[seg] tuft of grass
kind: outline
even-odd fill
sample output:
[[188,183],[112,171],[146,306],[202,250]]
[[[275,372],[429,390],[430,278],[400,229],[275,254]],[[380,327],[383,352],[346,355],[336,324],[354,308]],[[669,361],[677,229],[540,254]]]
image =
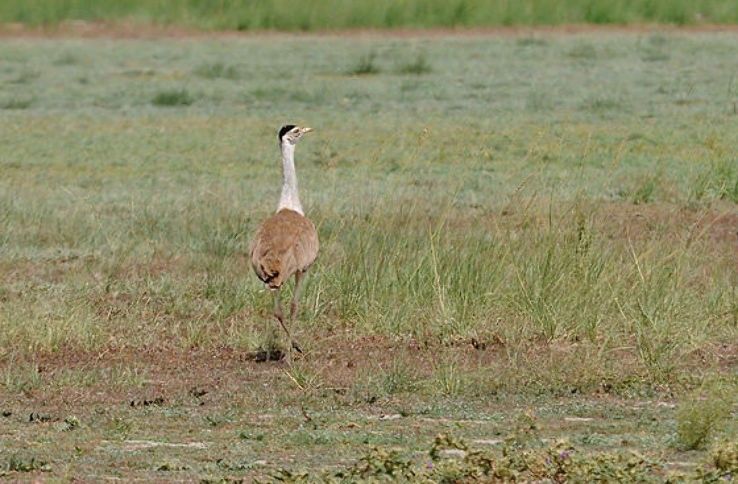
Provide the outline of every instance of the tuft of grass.
[[581,104],[581,109],[594,113],[603,113],[620,110],[622,107],[622,103],[618,100],[611,97],[603,96],[595,96],[587,99]]
[[322,377],[319,372],[315,371],[311,366],[303,362],[300,361],[292,363],[284,372],[285,376],[300,390],[304,392],[310,392],[319,388],[322,384]]
[[28,458],[18,455],[11,455],[8,459],[5,469],[0,469],[0,476],[3,476],[3,471],[21,473],[28,473],[41,471],[42,472],[48,472],[51,470],[51,466],[46,462],[33,457]]
[[58,66],[69,66],[76,65],[80,63],[80,58],[72,52],[66,52],[54,60],[54,64]]
[[595,46],[590,43],[581,42],[578,43],[568,50],[567,56],[573,59],[582,60],[595,60],[598,56]]
[[376,54],[373,50],[359,57],[355,65],[348,70],[346,74],[357,76],[371,75],[380,73],[381,71],[376,62]]
[[30,83],[42,77],[40,71],[33,69],[24,69],[15,77],[9,81],[12,84],[16,84],[21,85]]
[[629,194],[629,198],[632,203],[636,205],[650,203],[654,201],[659,179],[656,177],[649,177],[640,182],[634,190]]
[[738,160],[722,155],[720,159],[714,160],[696,176],[691,186],[690,192],[690,197],[696,201],[700,201],[706,198],[715,198],[728,200],[734,203],[738,203]]
[[40,387],[43,383],[43,379],[39,370],[38,364],[15,363],[7,366],[3,370],[1,382],[4,388],[7,393],[22,393],[29,392]]
[[167,107],[188,106],[194,103],[195,99],[186,89],[174,89],[172,90],[166,90],[158,92],[151,100],[152,104],[156,106]]
[[399,393],[403,393],[412,391],[418,387],[418,379],[413,368],[406,363],[399,359],[395,359],[391,363],[389,367],[380,371],[380,385],[385,394],[391,395]]
[[220,78],[232,80],[238,80],[241,76],[238,68],[232,65],[227,65],[221,62],[203,64],[195,69],[194,73],[199,76],[208,79],[216,79]]
[[419,75],[426,74],[432,72],[432,67],[427,59],[426,54],[421,52],[413,60],[406,63],[400,65],[397,70],[400,74],[404,74]]
[[677,421],[676,440],[678,446],[685,450],[693,450],[705,448],[716,434],[729,416],[735,399],[735,395],[731,395],[722,387],[713,384],[710,388],[698,390],[692,397],[684,400],[679,409],[676,417]]
[[460,395],[464,390],[468,383],[468,379],[459,364],[453,359],[444,359],[434,365],[434,377],[430,383],[433,392],[445,396],[451,397]]
[[523,47],[541,47],[547,45],[548,41],[544,38],[538,37],[531,35],[527,35],[516,40],[516,45]]
[[23,110],[27,109],[31,107],[33,103],[33,98],[27,97],[24,98],[20,97],[14,97],[0,102],[0,109],[7,110]]

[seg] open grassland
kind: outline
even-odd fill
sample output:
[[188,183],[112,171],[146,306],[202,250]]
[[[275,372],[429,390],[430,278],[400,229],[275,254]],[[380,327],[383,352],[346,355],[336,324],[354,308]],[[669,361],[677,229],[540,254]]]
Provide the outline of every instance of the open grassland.
[[738,11],[733,0],[611,0],[402,0],[315,0],[299,3],[287,0],[42,0],[4,0],[0,5],[0,23],[22,23],[34,26],[53,26],[65,21],[131,22],[141,24],[173,25],[208,30],[260,30],[269,29],[299,31],[358,28],[479,27],[525,25],[556,25],[576,23],[615,24],[663,23],[682,25],[707,23],[738,24]]
[[[558,479],[596,472],[621,480],[625,471],[657,479],[676,472],[689,476],[735,472],[735,443],[738,348],[738,69],[734,34],[387,38],[282,36],[201,40],[3,40],[0,52],[0,472],[16,478],[25,472],[87,478],[211,479],[301,475],[302,471],[349,480],[382,473],[421,474],[432,479],[486,472]],[[275,129],[288,121],[317,129],[296,150],[303,202],[321,235],[321,257],[308,279],[300,321],[292,329],[307,353],[293,365],[252,362],[253,352],[281,346],[270,317],[271,301],[247,263],[249,236],[276,204],[281,181]]]

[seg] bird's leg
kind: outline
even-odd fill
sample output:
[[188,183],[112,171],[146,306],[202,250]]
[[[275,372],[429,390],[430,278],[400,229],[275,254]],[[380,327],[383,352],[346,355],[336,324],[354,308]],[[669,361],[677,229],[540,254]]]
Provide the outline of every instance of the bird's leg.
[[290,322],[294,321],[297,313],[299,300],[300,295],[302,287],[302,282],[304,278],[305,271],[297,271],[295,274],[295,285],[291,302],[290,309]]
[[289,338],[291,347],[301,353],[303,352],[298,345],[294,341],[289,330],[284,322],[283,312],[281,305],[280,293],[281,289],[276,289],[275,296],[275,304],[274,315]]

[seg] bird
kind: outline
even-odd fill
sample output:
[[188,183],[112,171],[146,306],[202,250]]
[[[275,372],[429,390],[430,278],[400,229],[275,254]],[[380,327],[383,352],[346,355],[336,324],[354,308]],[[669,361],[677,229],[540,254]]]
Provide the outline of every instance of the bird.
[[260,225],[253,238],[250,253],[252,266],[257,276],[273,294],[274,302],[274,315],[289,339],[291,348],[300,353],[303,351],[293,338],[284,319],[280,295],[280,291],[294,274],[295,282],[290,308],[290,323],[294,321],[298,308],[298,303],[306,272],[316,260],[319,250],[318,233],[313,223],[305,216],[299,197],[294,155],[296,145],[306,133],[314,131],[310,128],[289,124],[281,127],[278,134],[282,160],[283,178],[281,194],[276,212]]

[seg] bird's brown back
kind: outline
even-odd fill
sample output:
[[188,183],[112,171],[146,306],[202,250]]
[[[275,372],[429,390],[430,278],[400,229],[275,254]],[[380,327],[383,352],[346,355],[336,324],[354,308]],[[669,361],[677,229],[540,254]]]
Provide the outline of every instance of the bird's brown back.
[[297,212],[287,209],[282,209],[262,223],[253,240],[251,251],[251,259],[252,265],[259,279],[273,289],[278,288],[296,272],[306,270],[316,259],[319,247],[317,231],[311,221]]

